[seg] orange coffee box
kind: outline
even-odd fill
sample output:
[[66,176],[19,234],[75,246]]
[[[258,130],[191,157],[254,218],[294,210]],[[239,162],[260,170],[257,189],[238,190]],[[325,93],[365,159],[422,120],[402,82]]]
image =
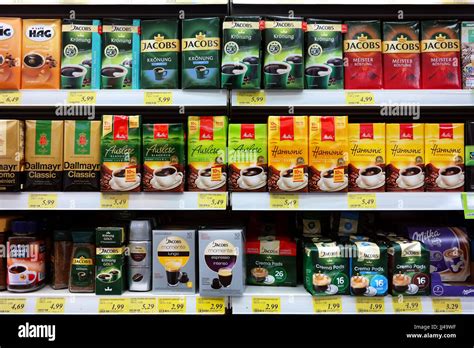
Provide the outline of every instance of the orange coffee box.
[[21,81],[21,50],[22,28],[22,22],[20,18],[12,18],[0,17],[0,89],[11,90],[20,89]]

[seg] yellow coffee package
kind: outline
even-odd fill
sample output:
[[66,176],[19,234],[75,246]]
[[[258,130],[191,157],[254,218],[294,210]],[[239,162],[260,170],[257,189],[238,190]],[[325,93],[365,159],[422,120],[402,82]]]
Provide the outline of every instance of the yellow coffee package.
[[403,124],[386,124],[386,190],[393,192],[401,191],[414,192],[423,192],[425,176],[424,173],[424,124],[405,123]]
[[0,192],[5,191],[21,191],[21,178],[24,168],[24,122],[17,120],[0,120]]
[[57,19],[23,19],[23,26],[22,51],[22,89],[59,89],[60,83],[60,68],[61,46],[61,20]]
[[425,187],[426,191],[464,191],[464,181],[464,124],[460,123],[443,123],[439,124],[425,124],[425,158],[426,168]]
[[22,22],[20,18],[14,18],[0,17],[0,89],[11,90],[20,89],[21,85],[21,50],[22,28]]
[[308,192],[308,116],[269,116],[268,123],[268,166],[269,170],[268,187],[270,192]]

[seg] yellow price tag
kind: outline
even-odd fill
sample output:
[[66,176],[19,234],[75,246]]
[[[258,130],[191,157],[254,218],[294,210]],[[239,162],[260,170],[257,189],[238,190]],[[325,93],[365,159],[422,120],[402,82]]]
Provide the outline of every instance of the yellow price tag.
[[99,307],[98,309],[99,313],[112,314],[120,314],[129,313],[130,309],[130,298],[100,298],[99,303]]
[[129,194],[127,193],[103,193],[101,194],[101,198],[100,205],[101,209],[128,209],[129,205]]
[[21,92],[17,91],[10,91],[6,92],[1,92],[0,95],[0,105],[19,105],[21,102]]
[[204,314],[225,314],[225,301],[223,297],[215,298],[197,297],[196,302],[196,309],[197,313]]
[[346,91],[345,94],[346,100],[346,104],[351,105],[374,105],[375,103],[375,97],[373,93],[371,92],[356,92]]
[[349,193],[348,196],[348,208],[357,210],[362,209],[376,209],[377,205],[376,204],[376,195],[375,193],[371,194],[357,194]]
[[223,192],[221,193],[199,193],[198,196],[198,208],[201,209],[219,209],[223,210],[226,209],[227,205],[227,193]]
[[36,312],[39,313],[64,313],[65,309],[65,298],[59,297],[50,297],[48,298],[38,298],[36,302]]
[[96,104],[97,93],[94,91],[69,91],[67,97],[67,103],[70,104],[80,104],[84,105],[91,104]]
[[280,313],[281,311],[281,304],[280,297],[253,297],[252,300],[252,312],[255,313]]
[[342,313],[342,300],[340,296],[336,297],[313,297],[313,302],[314,312],[317,313]]
[[28,197],[28,208],[31,209],[54,209],[57,207],[58,195],[54,194],[30,193]]
[[0,298],[0,313],[23,313],[25,312],[26,304],[26,298]]
[[433,298],[432,301],[433,309],[435,313],[462,313],[462,308],[461,299],[445,298]]
[[145,297],[147,298],[136,297],[138,298],[130,298],[130,304],[129,311],[130,313],[149,314],[156,313],[157,309],[156,298],[152,297],[151,298]]
[[163,314],[167,313],[174,314],[182,314],[186,313],[186,298],[184,297],[161,297],[163,298],[158,298],[158,312]]
[[356,311],[359,313],[368,313],[372,314],[383,313],[385,312],[385,305],[384,298],[382,297],[364,298],[366,297],[357,297],[356,300]]
[[145,91],[144,94],[144,104],[147,105],[154,105],[158,106],[163,105],[172,105],[173,103],[173,92],[171,91],[163,91],[159,92],[153,91]]
[[422,305],[421,298],[419,297],[400,296],[398,297],[392,297],[393,308],[396,313],[421,313],[422,311]]
[[272,209],[285,210],[291,210],[298,209],[299,207],[299,195],[297,194],[270,194],[270,208]]
[[237,93],[237,105],[240,106],[244,106],[265,105],[266,103],[266,95],[264,90],[248,91],[238,90]]

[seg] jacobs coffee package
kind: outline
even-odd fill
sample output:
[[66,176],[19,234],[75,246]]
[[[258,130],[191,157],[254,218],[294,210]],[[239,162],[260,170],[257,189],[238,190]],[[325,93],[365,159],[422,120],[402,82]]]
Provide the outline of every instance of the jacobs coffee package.
[[461,53],[462,67],[462,85],[464,89],[474,89],[474,22],[462,22],[461,33],[462,49]]
[[344,89],[344,76],[343,43],[342,36],[347,30],[347,26],[339,21],[312,19],[307,19],[307,29],[305,33],[305,89]]
[[25,164],[25,172],[26,176],[24,188],[27,191],[59,191],[62,189],[63,175],[63,147],[64,121],[34,120],[26,120],[26,127]]
[[348,172],[349,150],[348,125],[348,116],[309,116],[309,192],[347,192],[348,188]]
[[344,69],[345,77],[345,89],[378,89],[382,88],[382,77],[383,73],[382,64],[382,44],[381,25],[379,20],[369,20],[367,21],[346,21],[347,31],[344,35],[344,57],[347,64]]
[[308,116],[269,116],[268,121],[268,164],[269,168],[268,189],[272,192],[308,192]]
[[182,22],[182,88],[202,88],[207,89],[220,88],[220,71],[221,67],[220,58],[221,43],[220,34],[221,29],[220,22],[220,18],[204,18],[184,19]]
[[421,28],[421,34],[422,80],[421,87],[424,89],[461,89],[460,49],[460,24],[455,20],[435,20],[433,21],[422,21]]
[[20,191],[22,187],[21,182],[24,169],[24,140],[24,122],[19,120],[0,120],[0,192],[11,191]]
[[192,116],[188,118],[188,150],[187,154],[188,162],[187,182],[189,191],[226,191],[227,185],[227,129],[228,121],[226,116]]
[[421,84],[420,81],[420,57],[419,22],[414,21],[408,22],[383,22],[383,66],[384,70],[383,85],[384,89],[419,89]]
[[141,177],[141,133],[140,116],[104,115],[102,119],[101,148],[101,191],[140,191]]
[[426,191],[456,191],[460,192],[464,191],[465,176],[464,171],[464,124],[460,123],[444,123],[442,124],[425,124],[425,158],[426,168],[425,185]]
[[123,243],[125,232],[123,227],[96,227],[96,267],[95,292],[99,295],[122,295],[125,286],[125,248]]
[[173,19],[161,19],[157,20],[146,20],[141,22],[141,89],[158,89],[163,88],[174,89],[179,88],[179,57],[180,51],[179,28],[178,21]]
[[268,166],[267,165],[267,124],[230,124],[228,134],[229,178],[228,183],[230,191],[266,191]]
[[303,50],[304,46],[303,18],[271,17],[265,20],[264,40],[265,44],[263,73],[264,77],[264,89],[302,89],[304,86],[303,78],[304,62]]
[[401,124],[386,124],[386,191],[424,192],[425,169],[424,162],[424,124],[405,123]]
[[259,89],[261,84],[261,44],[262,36],[261,32],[262,26],[262,22],[260,17],[226,17],[223,23],[223,46],[221,74],[221,87],[232,89]]
[[98,20],[72,20],[64,19],[62,26],[62,49],[61,72],[61,89],[100,89],[101,51],[101,39],[100,34],[101,22]]
[[21,89],[21,65],[22,31],[22,20],[19,18],[14,18],[0,17],[0,89],[13,90]]
[[185,142],[184,125],[180,123],[173,124],[143,124],[143,131],[142,145],[143,149],[143,191],[164,191],[181,192],[184,190],[185,174]]
[[60,70],[61,48],[61,20],[51,19],[23,19],[22,58],[22,81],[21,85],[22,89],[60,89]]
[[136,89],[140,88],[139,77],[140,79],[140,20],[122,19],[104,19],[102,30],[102,52],[101,83],[102,89]]

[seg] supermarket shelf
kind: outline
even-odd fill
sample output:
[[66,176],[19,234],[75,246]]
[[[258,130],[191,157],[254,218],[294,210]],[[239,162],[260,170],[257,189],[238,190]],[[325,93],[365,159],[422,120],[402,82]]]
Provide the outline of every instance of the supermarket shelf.
[[209,4],[214,5],[227,5],[228,1],[226,0],[116,0],[112,2],[109,0],[46,0],[39,3],[38,0],[3,0],[1,4],[20,5],[185,5],[189,4],[196,5],[205,5]]
[[257,0],[259,1],[251,0],[233,0],[233,5],[245,5],[260,4],[258,5],[269,3],[276,5],[286,4],[299,5],[398,5],[402,4],[409,5],[432,5],[455,4],[472,4],[474,1],[470,0]]

